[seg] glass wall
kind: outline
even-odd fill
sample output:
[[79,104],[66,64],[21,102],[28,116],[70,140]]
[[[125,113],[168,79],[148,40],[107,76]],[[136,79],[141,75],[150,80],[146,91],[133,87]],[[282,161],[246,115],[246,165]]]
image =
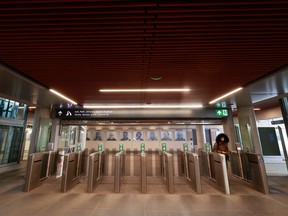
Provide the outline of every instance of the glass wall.
[[18,162],[21,153],[21,149],[22,145],[21,146],[22,134],[23,128],[21,127],[10,126],[0,125],[0,165],[9,163]]
[[18,102],[11,100],[3,98],[0,98],[0,117],[5,118],[16,119],[20,120],[24,120],[25,118],[26,111],[27,107],[25,104],[21,104]]
[[64,148],[65,152],[67,153],[76,151],[81,150],[85,148],[85,134],[86,128],[83,126],[76,126],[70,125],[72,126],[63,126],[61,131],[61,135],[59,144],[59,148]]
[[48,145],[50,140],[52,127],[52,120],[48,118],[40,118],[40,122],[38,134],[37,139],[36,148],[36,152],[40,152],[47,151],[49,147]]
[[0,98],[0,165],[19,162],[21,157],[22,145],[23,131],[26,119],[27,105],[11,100],[3,98]]

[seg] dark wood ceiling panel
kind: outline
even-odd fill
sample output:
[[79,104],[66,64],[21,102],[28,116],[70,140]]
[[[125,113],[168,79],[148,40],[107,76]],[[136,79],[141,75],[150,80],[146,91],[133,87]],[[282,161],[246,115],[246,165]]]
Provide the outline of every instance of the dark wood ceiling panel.
[[[261,0],[249,1],[233,1],[229,0],[219,1],[152,1],[66,0],[24,0],[22,1],[0,1],[0,59],[41,83],[60,91],[81,104],[88,103],[154,103],[199,103],[206,104],[211,100],[239,86],[243,86],[287,63],[288,49],[288,1]],[[192,88],[191,92],[184,94],[107,94],[99,93],[100,88],[154,88]],[[156,81],[151,80],[151,76],[162,76],[162,80]]]

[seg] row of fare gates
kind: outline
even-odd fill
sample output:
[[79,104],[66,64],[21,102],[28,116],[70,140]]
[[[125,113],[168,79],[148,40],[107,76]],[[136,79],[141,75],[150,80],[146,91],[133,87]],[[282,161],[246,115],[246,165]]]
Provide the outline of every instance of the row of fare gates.
[[75,187],[81,182],[87,184],[87,193],[93,193],[97,187],[105,182],[105,177],[111,177],[114,193],[120,193],[122,185],[126,178],[133,176],[140,177],[139,186],[139,192],[143,193],[147,193],[147,178],[154,176],[160,178],[163,184],[165,184],[168,193],[175,193],[175,178],[181,178],[187,184],[198,194],[203,193],[203,181],[207,181],[218,190],[226,194],[231,194],[230,189],[229,178],[234,177],[247,186],[265,194],[269,193],[268,183],[263,158],[259,155],[251,153],[239,152],[230,152],[230,159],[231,175],[228,174],[228,164],[223,154],[208,152],[200,150],[198,154],[186,151],[178,150],[163,151],[159,150],[151,150],[145,151],[131,150],[119,151],[113,150],[97,151],[94,149],[86,149],[82,151],[61,155],[59,151],[51,151],[31,154],[28,159],[24,190],[25,192],[29,192],[41,186],[50,180],[61,176],[61,184],[60,191],[64,193]]

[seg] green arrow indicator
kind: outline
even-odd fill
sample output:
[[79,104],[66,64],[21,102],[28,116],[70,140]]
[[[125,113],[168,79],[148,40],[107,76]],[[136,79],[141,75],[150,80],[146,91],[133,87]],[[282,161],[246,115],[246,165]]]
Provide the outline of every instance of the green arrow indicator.
[[219,117],[228,116],[228,110],[226,109],[220,109],[222,110],[216,109],[216,116]]

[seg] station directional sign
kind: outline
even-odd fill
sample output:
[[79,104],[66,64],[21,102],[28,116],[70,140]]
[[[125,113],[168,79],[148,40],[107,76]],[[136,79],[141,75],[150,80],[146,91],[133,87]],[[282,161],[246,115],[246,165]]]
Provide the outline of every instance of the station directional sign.
[[216,116],[219,117],[224,117],[228,116],[228,109],[216,109]]

